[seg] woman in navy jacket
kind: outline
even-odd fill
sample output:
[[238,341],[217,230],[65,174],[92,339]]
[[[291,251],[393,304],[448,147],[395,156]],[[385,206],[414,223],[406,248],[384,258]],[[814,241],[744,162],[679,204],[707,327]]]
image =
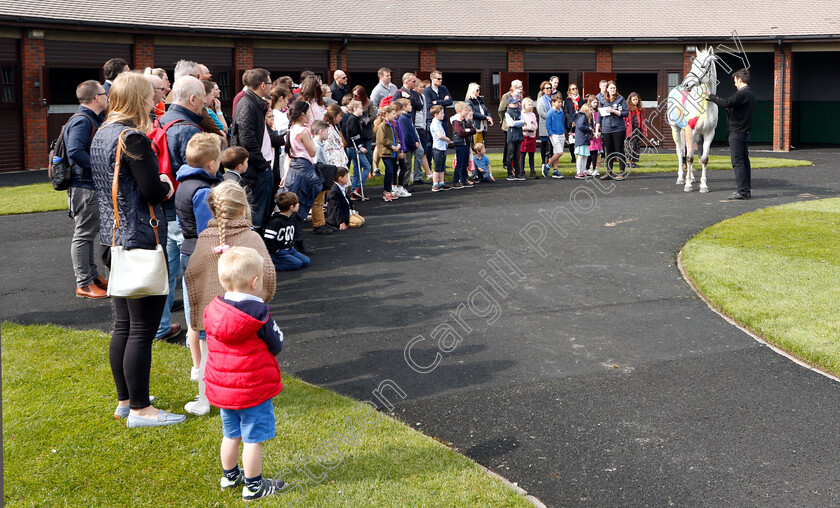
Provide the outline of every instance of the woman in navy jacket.
[[598,121],[604,144],[606,166],[607,172],[600,179],[605,180],[612,179],[614,174],[613,167],[615,160],[618,160],[620,170],[615,179],[622,180],[626,177],[626,162],[624,152],[624,144],[626,136],[626,129],[624,120],[629,114],[628,106],[624,98],[618,94],[615,81],[609,81],[603,99],[599,99],[599,108],[604,114],[600,115]]
[[[158,160],[146,134],[150,126],[149,113],[154,106],[152,85],[142,74],[123,73],[115,80],[110,91],[110,112],[105,122],[94,137],[91,147],[92,174],[100,207],[100,242],[108,247],[113,244],[130,249],[153,249],[167,238],[167,224],[161,203],[174,193],[172,183],[166,175],[159,174]],[[128,418],[127,427],[172,425],[184,421],[185,417],[154,408],[149,397],[149,385],[152,345],[166,300],[166,295],[139,298],[113,298],[115,320],[109,350],[110,364],[117,391],[118,404],[114,418]],[[121,149],[117,202],[120,221],[118,228],[114,228],[115,219],[112,195],[112,186],[118,145]],[[105,265],[110,265],[110,250],[104,249]],[[153,208],[156,220],[150,218]]]

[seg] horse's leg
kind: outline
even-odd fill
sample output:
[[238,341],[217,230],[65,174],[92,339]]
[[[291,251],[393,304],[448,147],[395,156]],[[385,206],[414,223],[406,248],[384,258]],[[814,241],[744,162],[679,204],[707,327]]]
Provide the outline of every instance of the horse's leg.
[[687,146],[687,152],[685,156],[687,164],[686,175],[684,190],[686,192],[690,192],[693,190],[694,174],[693,163],[694,155],[695,131],[692,129],[688,129],[685,134],[688,141]]
[[702,172],[700,184],[700,192],[705,193],[709,192],[707,185],[706,174],[709,158],[710,146],[714,137],[714,129],[710,132],[706,132],[704,136],[702,154],[700,158],[700,161],[702,165]]
[[675,143],[678,157],[678,177],[676,183],[678,185],[684,184],[684,176],[683,167],[681,161],[683,158],[683,151],[684,143],[683,134],[682,130],[672,125],[672,136]]

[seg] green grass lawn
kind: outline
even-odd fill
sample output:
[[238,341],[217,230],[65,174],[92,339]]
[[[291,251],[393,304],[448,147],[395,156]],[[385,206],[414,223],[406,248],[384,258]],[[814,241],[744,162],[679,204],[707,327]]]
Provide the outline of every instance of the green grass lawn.
[[[648,161],[645,167],[632,168],[631,174],[673,172],[678,170],[676,153],[665,153],[657,156]],[[788,159],[768,157],[750,157],[752,169],[810,166],[813,164],[810,160]],[[494,175],[497,179],[506,177],[507,174],[502,165],[502,153],[488,153]],[[708,170],[731,170],[730,158],[726,156],[711,156]],[[567,151],[560,159],[559,169],[565,176],[570,176],[576,173],[575,165],[571,163],[570,155]],[[380,176],[368,180],[368,186],[382,186],[384,177]],[[539,173],[541,160],[539,151],[535,155],[535,170]],[[450,153],[447,159],[447,168],[450,173],[453,163],[454,155]],[[526,173],[530,173],[530,168],[526,160]],[[697,171],[702,168],[698,161],[695,167]],[[384,172],[384,164],[380,163],[380,170]],[[695,174],[699,180],[699,171]],[[447,177],[448,182],[452,177]]]
[[49,182],[11,187],[0,187],[0,215],[22,214],[27,213],[63,210],[68,210],[68,195],[66,191],[62,192],[54,190]]
[[[61,210],[67,210],[67,193],[54,191],[49,183],[42,183],[24,186],[12,187],[0,187],[0,215],[6,215]],[[675,153],[660,154],[654,159],[649,161],[645,167],[634,168],[631,174],[677,171],[677,158]],[[751,157],[752,169],[808,166],[812,165],[812,161],[767,157]],[[502,167],[502,153],[492,153],[488,154],[495,178],[503,177],[507,174]],[[726,170],[731,169],[729,156],[711,156],[709,170]],[[570,155],[566,153],[562,156],[559,168],[564,175],[574,175],[576,170],[570,159]],[[367,185],[375,187],[382,186],[384,177],[380,176],[368,180]],[[538,152],[535,156],[535,169],[539,172],[540,156]],[[451,171],[454,155],[450,153],[447,164]],[[380,168],[383,172],[385,167],[380,162]],[[700,168],[699,162],[696,167]]]
[[[203,417],[189,416],[185,423],[165,428],[129,429],[111,416],[116,403],[107,355],[109,336],[97,331],[77,331],[55,326],[23,326],[6,322],[3,327],[3,447],[5,506],[241,506],[241,490],[220,492],[219,444],[222,436],[218,409]],[[363,419],[371,429],[354,423],[359,444],[343,442],[334,435],[340,433],[349,436],[348,425],[360,403],[285,375],[283,392],[275,399],[277,437],[264,446],[264,476],[273,476],[288,468],[293,472],[285,476],[286,482],[306,483],[308,491],[299,506],[338,507],[374,506],[531,506],[529,502],[471,461],[397,421],[379,413],[380,422]],[[154,344],[150,391],[159,398],[155,406],[179,413],[196,392],[196,385],[188,381],[189,353],[185,348],[166,344]],[[327,475],[318,485],[296,470],[293,460],[306,461],[313,457],[312,475]],[[284,506],[302,494],[299,488],[263,502],[264,506]],[[329,470],[313,462],[317,448],[328,440],[337,444],[337,449],[321,448],[325,462],[337,463]]]
[[689,276],[716,307],[771,343],[818,367],[840,376],[840,314],[837,303],[840,299],[840,235],[840,198],[807,201],[760,210],[724,221],[703,231],[688,242],[682,253],[683,263]]

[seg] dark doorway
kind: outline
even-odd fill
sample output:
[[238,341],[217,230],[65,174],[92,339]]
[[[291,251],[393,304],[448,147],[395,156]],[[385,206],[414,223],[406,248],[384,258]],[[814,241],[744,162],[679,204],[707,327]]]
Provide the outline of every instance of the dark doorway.
[[636,92],[640,97],[643,102],[648,101],[656,102],[658,94],[658,73],[616,73],[616,82],[618,93],[626,99],[632,92]]

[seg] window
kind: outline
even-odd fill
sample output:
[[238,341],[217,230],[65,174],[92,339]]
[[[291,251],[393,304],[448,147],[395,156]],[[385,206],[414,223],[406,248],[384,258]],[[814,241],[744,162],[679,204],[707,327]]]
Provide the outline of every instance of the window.
[[674,88],[680,84],[680,73],[668,73],[668,92],[670,93]]
[[216,76],[216,82],[220,90],[220,101],[227,102],[231,100],[230,85],[230,71],[220,71]]
[[492,73],[492,91],[493,89],[492,95],[493,99],[497,101],[500,100],[500,73]]
[[15,85],[15,67],[11,66],[2,66],[0,69],[0,103],[15,103],[16,94]]

